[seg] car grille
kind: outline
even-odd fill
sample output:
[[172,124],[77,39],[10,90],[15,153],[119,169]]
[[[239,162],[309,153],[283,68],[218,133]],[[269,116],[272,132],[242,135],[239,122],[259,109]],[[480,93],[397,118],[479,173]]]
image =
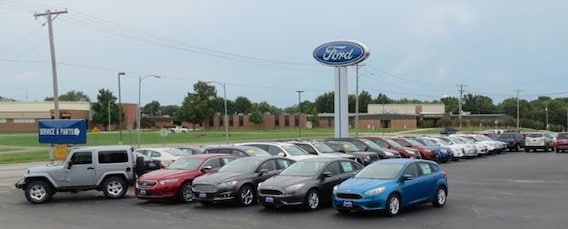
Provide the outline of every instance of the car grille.
[[261,194],[270,195],[282,195],[283,193],[281,191],[277,190],[265,189],[261,189],[260,192]]
[[216,192],[217,190],[217,189],[214,185],[202,184],[196,184],[194,185],[193,186],[193,191],[198,192]]
[[362,196],[358,194],[346,193],[339,193],[338,192],[337,197],[345,199],[362,199]]
[[152,187],[157,184],[157,182],[152,180],[140,180],[137,182],[139,187],[146,187],[144,188]]

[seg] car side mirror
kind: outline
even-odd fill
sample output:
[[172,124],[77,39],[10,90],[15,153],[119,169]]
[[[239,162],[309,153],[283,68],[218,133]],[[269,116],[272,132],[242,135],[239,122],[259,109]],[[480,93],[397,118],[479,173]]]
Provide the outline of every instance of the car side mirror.
[[261,169],[259,172],[259,176],[261,176],[265,175],[270,171],[267,169]]
[[73,161],[69,160],[71,161],[68,161],[67,165],[67,169],[71,169],[72,165],[73,165]]
[[201,168],[201,172],[206,173],[212,170],[212,166],[204,166]]
[[276,154],[278,155],[276,156],[285,157],[286,156],[284,152],[280,152]]
[[332,175],[332,173],[330,172],[323,172],[321,176],[322,178],[331,177]]
[[403,176],[403,180],[410,180],[414,179],[414,176],[410,174],[406,174],[404,175]]

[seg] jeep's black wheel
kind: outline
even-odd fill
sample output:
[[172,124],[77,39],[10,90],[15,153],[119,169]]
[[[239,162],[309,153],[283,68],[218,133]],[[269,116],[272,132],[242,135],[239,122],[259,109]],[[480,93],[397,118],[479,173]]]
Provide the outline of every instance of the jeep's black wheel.
[[54,192],[54,191],[51,190],[51,187],[47,182],[39,180],[34,180],[36,181],[32,181],[26,185],[24,190],[26,199],[30,202],[34,204],[40,204],[49,201]]
[[116,199],[123,198],[125,195],[127,191],[128,187],[125,181],[120,177],[119,177],[114,176],[106,178],[103,182],[103,192],[105,196],[112,199]]
[[192,189],[192,186],[190,181],[186,181],[180,188],[179,193],[179,197],[182,202],[187,203],[192,202],[194,198],[194,195],[191,189]]

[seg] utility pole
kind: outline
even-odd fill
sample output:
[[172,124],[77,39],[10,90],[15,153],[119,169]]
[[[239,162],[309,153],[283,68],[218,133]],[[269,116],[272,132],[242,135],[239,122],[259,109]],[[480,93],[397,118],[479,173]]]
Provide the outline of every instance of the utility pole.
[[359,118],[359,91],[358,87],[359,81],[359,68],[360,66],[364,66],[364,64],[357,64],[355,65],[356,69],[356,85],[355,104],[355,134],[356,138],[358,136]]
[[[52,68],[52,78],[53,90],[54,112],[54,119],[60,119],[59,100],[57,73],[55,51],[53,35],[52,20],[56,18],[60,14],[67,13],[67,11],[56,11],[52,12],[48,9],[43,13],[34,13],[35,18],[42,16],[46,16],[48,26],[48,30],[50,45],[51,62]],[[50,164],[54,164],[55,159],[54,154],[55,149],[51,148],[49,155]],[[55,18],[52,18],[52,15],[55,15]]]
[[462,89],[468,85],[461,84],[456,86],[460,87],[459,92],[460,92],[459,103],[459,128],[462,128],[462,111],[463,95],[464,89]]
[[[53,32],[52,21],[60,14],[67,13],[67,10],[63,11],[56,11],[52,12],[48,9],[43,13],[35,13],[34,16],[36,18],[42,16],[46,16],[48,26],[48,30],[50,46],[51,59],[52,71],[53,94],[54,108],[54,119],[59,119],[60,117],[58,87],[57,73],[56,64],[55,49],[54,45]],[[52,155],[50,155],[50,160],[52,160]],[[52,15],[55,15],[55,18],[52,18]]]
[[546,121],[546,127],[545,125],[546,130],[549,130],[548,114],[548,102],[546,102],[545,105]]
[[301,93],[305,92],[302,90],[297,90],[298,96],[298,102],[299,100],[298,107],[298,126],[299,136],[301,139],[301,128],[302,122],[301,116],[302,112],[301,107]]
[[520,127],[520,114],[519,109],[520,111],[519,104],[519,93],[523,90],[517,90],[519,89],[515,90],[516,91],[517,113],[517,121],[516,119],[517,129],[521,128]]
[[107,131],[111,131],[111,112],[110,99],[107,103],[108,119],[108,126]]

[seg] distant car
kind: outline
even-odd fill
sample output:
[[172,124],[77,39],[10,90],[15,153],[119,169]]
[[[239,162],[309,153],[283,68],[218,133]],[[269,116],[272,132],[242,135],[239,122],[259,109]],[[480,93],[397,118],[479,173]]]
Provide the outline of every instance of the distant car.
[[545,152],[547,152],[554,149],[554,144],[551,136],[547,136],[546,133],[542,133],[538,132],[536,133],[528,133],[525,138],[525,152],[530,152],[532,149],[535,153],[538,149],[541,149]]
[[139,153],[151,158],[160,160],[165,167],[169,166],[172,163],[179,158],[183,156],[188,156],[189,154],[183,151],[176,148],[164,147],[157,147],[155,148],[141,148],[134,151],[138,153]]
[[290,143],[282,142],[249,142],[251,143],[246,143],[236,144],[242,146],[253,146],[261,149],[269,153],[273,156],[286,157],[291,159],[297,161],[304,159],[316,157],[317,156],[311,155],[304,150],[298,146]]
[[556,137],[555,144],[556,152],[566,152],[564,151],[568,150],[568,133],[564,132],[566,133],[558,133]]
[[510,151],[516,151],[516,152],[520,151],[520,148],[523,148],[525,144],[525,140],[523,135],[519,132],[505,132],[498,136],[497,140],[501,141],[507,144],[507,149]]
[[417,159],[390,159],[374,162],[363,169],[352,178],[345,181],[334,188],[333,193],[333,204],[337,211],[341,213],[348,213],[354,211],[384,211],[387,216],[394,216],[399,214],[403,208],[414,205],[431,202],[436,207],[443,207],[446,203],[448,191],[448,183],[446,174],[437,163],[425,160]]
[[313,155],[329,157],[336,157],[355,160],[355,156],[350,154],[347,154],[342,152],[336,151],[331,148],[323,142],[300,141],[293,141],[289,143],[291,143],[296,145],[303,149],[310,154]]
[[362,151],[356,147],[353,143],[349,142],[337,141],[326,140],[328,141],[324,141],[324,143],[335,151],[345,153],[354,156],[356,161],[364,165],[366,165],[371,163],[377,160],[379,160],[379,158],[378,154],[374,153],[374,152]]
[[317,210],[321,203],[331,201],[333,187],[351,177],[364,167],[363,165],[348,159],[325,157],[317,157],[319,158],[306,159],[295,163],[283,171],[278,175],[270,178],[258,185],[258,198],[260,203],[267,208],[272,208],[280,206],[289,206],[287,205],[300,206],[309,210]]
[[262,156],[272,156],[271,154],[257,147],[249,146],[216,146],[214,147],[206,147],[206,149],[202,152],[205,154],[225,154],[232,155],[236,157]]
[[187,133],[188,131],[188,129],[184,127],[180,126],[175,126],[177,127],[169,128],[169,131],[172,133]]
[[427,147],[421,143],[411,138],[397,137],[398,138],[393,138],[391,139],[403,146],[413,148],[419,151],[422,159],[432,160],[435,161],[437,160],[437,156],[432,147]]
[[193,155],[182,157],[171,164],[168,168],[147,173],[137,179],[135,190],[135,194],[137,198],[146,200],[163,199],[176,199],[183,202],[189,202],[193,200],[193,193],[191,189],[192,181],[197,177],[207,173],[212,173],[235,159],[234,156],[221,154],[201,154],[199,155]]
[[203,151],[204,149],[200,147],[196,147],[186,146],[187,147],[181,146],[183,147],[176,147],[176,148],[181,150],[189,154],[190,155],[200,154],[204,152]]
[[362,151],[374,152],[379,155],[380,160],[381,159],[390,158],[399,158],[401,157],[398,151],[383,148],[372,141],[368,139],[361,138],[343,137],[341,138],[329,138],[324,140],[329,141],[344,141],[353,143],[359,149]]
[[154,159],[140,153],[136,152],[135,153],[137,159],[136,163],[140,162],[138,160],[139,157],[142,158],[144,165],[144,170],[142,171],[137,171],[137,175],[140,176],[148,172],[164,168],[164,166],[161,162],[160,160]]
[[398,151],[402,158],[421,158],[420,152],[419,151],[415,149],[410,147],[406,147],[399,144],[391,139],[384,137],[365,137],[363,138],[368,139],[372,141],[378,145],[384,148],[390,149]]
[[435,143],[436,145],[445,147],[449,148],[452,154],[452,161],[456,161],[460,159],[465,158],[465,150],[464,146],[456,145],[458,144],[453,144],[451,141],[447,141],[437,137],[423,137],[421,138],[427,139]]
[[216,202],[235,202],[242,206],[249,206],[257,203],[257,187],[258,183],[262,182],[269,178],[278,174],[296,161],[287,158],[279,157],[242,157],[226,165],[217,172],[212,174],[207,174],[197,178],[193,182],[193,192],[196,200],[205,206],[210,205]]

